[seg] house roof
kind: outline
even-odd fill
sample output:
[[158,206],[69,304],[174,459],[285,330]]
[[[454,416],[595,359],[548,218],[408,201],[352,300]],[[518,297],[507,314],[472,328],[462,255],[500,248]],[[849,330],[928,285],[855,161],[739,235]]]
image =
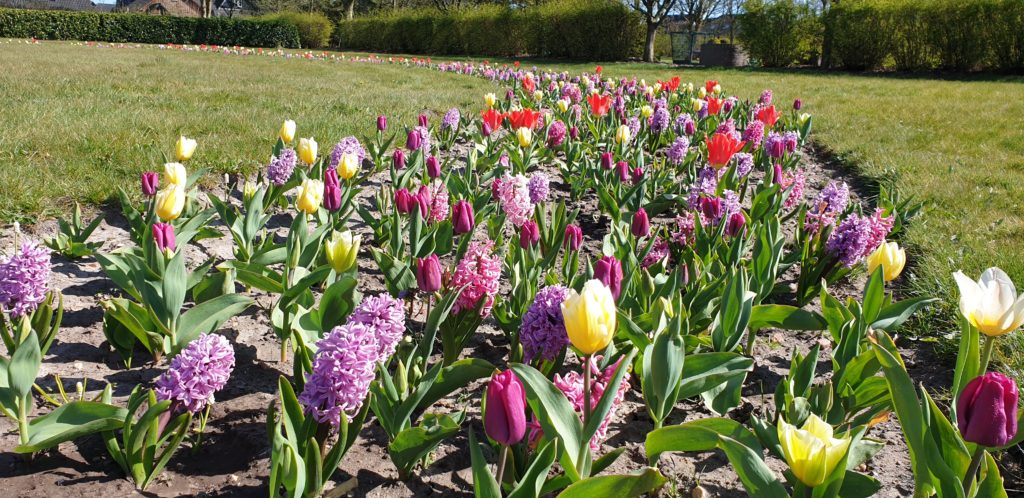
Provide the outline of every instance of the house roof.
[[107,12],[113,10],[114,4],[97,3],[90,0],[0,0],[0,7],[31,9],[50,10],[86,11]]

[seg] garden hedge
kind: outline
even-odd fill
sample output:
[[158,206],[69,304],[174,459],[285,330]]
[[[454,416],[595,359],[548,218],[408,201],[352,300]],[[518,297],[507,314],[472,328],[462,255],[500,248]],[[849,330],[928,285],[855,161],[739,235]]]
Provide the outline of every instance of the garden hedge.
[[622,3],[610,0],[560,0],[526,8],[511,9],[503,6],[491,5],[440,12],[435,9],[406,9],[340,22],[333,42],[337,48],[381,52],[445,55],[511,56],[527,55],[593,60],[618,60],[640,56],[644,39],[644,27],[639,16]]
[[71,40],[144,43],[206,44],[213,45],[260,47],[280,47],[295,48],[299,46],[299,33],[296,26],[283,20],[257,20],[222,18],[193,18],[134,14],[0,9],[0,37],[13,38],[31,38],[55,40]]

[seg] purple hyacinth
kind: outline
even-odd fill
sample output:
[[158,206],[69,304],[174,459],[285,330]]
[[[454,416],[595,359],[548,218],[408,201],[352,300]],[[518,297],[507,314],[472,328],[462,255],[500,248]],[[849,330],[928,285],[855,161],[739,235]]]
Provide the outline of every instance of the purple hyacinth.
[[750,144],[752,150],[759,147],[764,137],[764,123],[757,120],[755,120],[749,123],[742,136],[742,139]]
[[201,411],[209,404],[214,402],[214,394],[225,386],[229,379],[235,363],[234,351],[229,341],[219,334],[202,334],[186,346],[172,361],[169,369],[156,380],[156,395],[159,400],[171,400],[173,410],[178,411],[183,409],[195,414]]
[[641,125],[638,117],[634,116],[627,121],[627,125],[630,130],[630,137],[636,137],[640,130]]
[[652,131],[655,133],[660,133],[664,131],[668,128],[670,120],[670,115],[668,110],[663,106],[659,106],[654,112],[651,118],[650,126]]
[[853,267],[864,257],[868,254],[868,245],[872,235],[872,225],[870,219],[856,214],[852,214],[842,221],[831,234],[826,244],[826,250],[835,256],[847,267]]
[[799,139],[799,133],[792,131],[788,131],[784,133],[783,138],[784,147],[787,152],[791,153],[795,152],[798,145]]
[[666,156],[673,165],[678,165],[682,163],[687,153],[690,142],[686,137],[681,135],[677,137],[667,151]]
[[538,357],[545,360],[554,360],[558,355],[570,342],[565,328],[561,305],[570,294],[570,289],[559,285],[552,285],[544,288],[539,291],[527,311],[523,316],[520,331],[520,339],[524,349],[524,359],[529,362]]
[[442,119],[441,128],[443,130],[456,130],[461,119],[461,115],[458,108],[453,107],[446,112]]
[[656,241],[651,249],[644,258],[641,265],[644,269],[662,261],[666,261],[666,266],[669,256],[670,258],[670,248],[668,242],[660,237]]
[[530,201],[535,204],[546,201],[550,191],[550,179],[544,172],[535,172],[530,178],[528,182],[528,186]]
[[336,144],[331,153],[330,169],[336,169],[340,163],[342,156],[346,154],[352,154],[356,156],[359,164],[363,163],[366,154],[364,149],[357,138],[353,136],[343,138],[338,144]]
[[561,146],[565,139],[567,129],[565,124],[561,120],[556,120],[549,126],[547,134],[547,146],[550,148]]
[[764,142],[764,148],[768,155],[773,158],[782,158],[785,153],[785,143],[783,137],[777,133],[770,132]]
[[825,188],[820,191],[812,207],[814,209],[830,213],[837,214],[845,210],[848,204],[850,194],[848,185],[844,182],[831,181]]
[[701,197],[712,197],[716,195],[720,171],[705,165],[699,172],[696,180],[691,186],[689,191],[688,204],[691,209],[698,209]]
[[406,318],[405,309],[399,301],[388,294],[379,294],[381,295],[367,297],[354,309],[349,319],[350,322],[364,325],[372,329],[376,337],[377,345],[377,357],[376,362],[385,363],[394,352],[398,343],[402,338],[406,329],[405,322]]
[[740,153],[736,153],[733,157],[737,164],[736,172],[741,177],[747,176],[752,170],[754,166],[754,160],[752,155],[748,153]]
[[45,298],[50,271],[50,250],[32,241],[24,241],[21,246],[21,251],[8,258],[0,256],[0,309],[7,309],[12,317],[18,317],[32,313]]
[[293,149],[286,148],[281,150],[279,155],[272,158],[267,170],[267,178],[275,185],[280,186],[285,184],[291,177],[295,167],[297,158],[296,153]]
[[378,355],[378,345],[373,329],[359,323],[349,323],[335,328],[316,344],[318,349],[313,364],[312,373],[308,375],[304,389],[298,398],[306,413],[312,416],[320,423],[328,423],[337,428],[340,424],[342,412],[351,420],[352,415],[360,409],[367,395],[370,385],[375,377],[376,359]]
[[688,114],[680,114],[675,121],[675,127],[678,133],[682,133],[686,135],[693,135],[695,132],[695,124],[693,118]]

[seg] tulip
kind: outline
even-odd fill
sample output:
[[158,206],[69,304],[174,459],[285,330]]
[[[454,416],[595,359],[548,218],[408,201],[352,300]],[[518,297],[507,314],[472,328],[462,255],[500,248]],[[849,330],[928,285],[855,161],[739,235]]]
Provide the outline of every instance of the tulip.
[[152,234],[156,248],[169,256],[176,248],[175,232],[172,225],[164,223],[154,223],[152,226]]
[[631,137],[631,133],[630,128],[626,125],[620,125],[617,130],[615,135],[615,139],[616,143],[621,145],[626,144],[630,141]]
[[964,440],[989,448],[994,448],[1003,446],[1013,439],[1017,432],[1017,416],[1018,388],[1011,378],[996,372],[989,372],[974,379],[967,384],[957,400],[957,423]]
[[257,191],[258,187],[256,183],[252,181],[246,181],[243,186],[243,200],[245,204],[248,204],[254,197]]
[[421,292],[428,293],[433,293],[441,289],[442,273],[438,257],[436,254],[431,254],[425,258],[417,258],[416,263],[416,278],[418,287]]
[[481,125],[481,135],[484,137],[488,137],[493,133],[493,129],[491,125],[487,122],[483,122]]
[[557,104],[559,111],[564,113],[567,112],[570,106],[570,101],[567,99],[558,99]]
[[141,174],[142,193],[147,197],[151,197],[155,195],[159,187],[159,175],[155,172],[145,172]]
[[720,198],[716,197],[702,197],[700,200],[700,205],[701,211],[705,218],[711,221],[718,221],[723,215],[723,209]]
[[164,168],[164,175],[168,184],[173,185],[179,185],[184,187],[186,185],[188,177],[186,169],[181,163],[173,162],[175,163],[165,163]]
[[532,141],[532,130],[529,128],[524,127],[516,129],[516,135],[519,145],[524,148],[528,147]]
[[324,173],[324,189],[323,206],[329,211],[333,212],[338,210],[341,206],[342,193],[338,177],[337,171],[333,169],[327,169]]
[[382,132],[386,131],[387,127],[387,119],[385,115],[379,115],[376,121],[378,132]]
[[406,148],[410,151],[414,151],[418,150],[421,146],[421,140],[422,138],[417,130],[413,129],[414,130],[410,130],[407,136]]
[[520,228],[520,239],[519,243],[521,248],[526,249],[536,245],[540,239],[539,229],[537,223],[532,220],[526,220]]
[[420,114],[418,117],[418,122],[419,126],[426,127],[430,126],[429,125],[429,119],[427,115],[425,114]]
[[341,156],[337,168],[339,177],[348,180],[354,177],[359,170],[360,166],[359,159],[357,155],[353,153],[346,153]]
[[716,84],[712,89],[712,92],[716,94],[720,94],[722,92],[722,88],[720,84]]
[[307,165],[311,165],[316,161],[318,150],[318,143],[312,138],[300,138],[296,151],[300,160]]
[[783,172],[781,164],[776,163],[773,167],[773,174],[772,181],[774,184],[781,185],[783,180]]
[[630,172],[631,178],[633,183],[636,184],[640,182],[643,178],[644,174],[644,170],[641,166],[637,166],[632,168]]
[[619,161],[616,165],[616,170],[619,177],[620,181],[625,182],[629,180],[630,176],[630,169],[628,163],[625,161]]
[[484,425],[485,431],[490,438],[502,445],[497,469],[496,482],[503,482],[506,463],[509,452],[509,445],[515,444],[522,440],[526,431],[526,410],[525,391],[521,383],[512,371],[508,370],[500,373],[494,374],[487,386],[486,401],[484,408]]
[[183,186],[179,185],[171,184],[156,194],[155,205],[155,210],[158,217],[164,222],[171,221],[178,218],[181,214],[184,208],[186,199],[186,194]]
[[613,256],[604,256],[594,265],[594,279],[601,281],[604,285],[608,287],[616,301],[620,296],[623,277],[621,262]]
[[493,108],[496,103],[497,98],[495,94],[493,93],[488,93],[484,95],[484,101],[488,108]]
[[581,247],[583,235],[582,234],[582,230],[579,226],[572,224],[568,224],[565,229],[564,236],[564,244],[568,246],[571,251],[577,251]]
[[742,233],[746,222],[745,216],[740,212],[734,212],[729,217],[726,225],[725,232],[726,235],[731,237],[739,235]]
[[323,199],[324,191],[324,183],[318,180],[306,179],[301,184],[299,193],[296,202],[296,207],[301,211],[307,214],[314,214],[319,208]]
[[695,123],[693,120],[689,120],[684,123],[684,133],[688,136],[694,135],[695,131]]
[[426,168],[429,178],[435,178],[439,177],[441,173],[441,169],[438,160],[436,156],[431,155],[427,157],[426,162]]
[[402,214],[409,214],[412,210],[416,202],[412,194],[405,188],[400,188],[395,193],[395,205],[398,212]]
[[354,267],[361,241],[361,235],[355,235],[355,237],[349,229],[344,232],[340,233],[335,231],[330,239],[325,242],[325,254],[328,262],[334,271],[339,275]]
[[[565,327],[569,338],[574,347],[587,356],[603,350],[610,342],[616,331],[616,307],[611,291],[600,280],[590,280],[584,286],[580,294],[571,289],[569,295],[561,305]],[[590,368],[584,367],[585,372]]]
[[809,113],[803,113],[799,115],[798,120],[799,124],[802,126],[812,117]]
[[611,152],[603,152],[601,155],[600,160],[602,168],[607,170],[612,169],[614,165],[613,161],[613,157]]
[[424,184],[413,197],[413,198],[417,207],[418,206],[421,217],[427,218],[430,206],[432,202],[430,191]]
[[691,102],[691,107],[694,113],[695,112],[700,112],[703,108],[705,104],[703,100],[697,99],[692,99]]
[[575,126],[572,126],[569,130],[569,135],[571,139],[576,140],[579,136],[579,128]]
[[404,169],[406,165],[406,160],[404,152],[400,149],[395,149],[392,155],[392,159],[395,169]]
[[465,200],[459,200],[453,205],[452,212],[453,234],[458,235],[472,232],[474,228],[475,224],[474,212],[472,204]]
[[994,267],[986,270],[976,283],[959,271],[955,273],[954,277],[959,287],[961,295],[959,305],[961,312],[970,324],[989,337],[1002,336],[1018,328],[1024,321],[1024,296],[1019,297],[1012,281],[1001,269]]
[[641,115],[645,118],[650,118],[654,111],[652,107],[649,105],[644,105],[641,109]]
[[730,133],[722,133],[715,133],[706,143],[708,154],[707,162],[715,169],[720,169],[726,165],[735,153],[739,152],[745,146],[746,142],[737,139]]
[[178,161],[188,161],[192,156],[197,146],[197,140],[187,138],[184,136],[180,136],[176,144],[175,153],[176,151],[176,157]]
[[884,280],[887,282],[894,280],[901,274],[906,262],[906,255],[904,249],[900,248],[896,242],[883,242],[879,247],[866,258],[868,272],[873,274],[878,267],[881,266]]
[[801,99],[798,98],[794,100],[793,105],[793,109],[796,111],[800,111],[802,107],[802,103]]
[[283,122],[279,131],[279,137],[284,143],[289,144],[294,140],[296,129],[296,125],[295,121],[291,120],[287,120]]
[[640,208],[633,216],[631,226],[631,233],[636,237],[645,237],[649,234],[650,228],[650,224],[648,214],[644,208]]
[[812,488],[821,485],[837,466],[846,454],[851,442],[850,436],[839,439],[833,438],[833,427],[816,416],[813,412],[807,419],[802,428],[798,429],[780,418],[777,431],[779,440],[785,459],[794,475],[798,479],[805,485]]

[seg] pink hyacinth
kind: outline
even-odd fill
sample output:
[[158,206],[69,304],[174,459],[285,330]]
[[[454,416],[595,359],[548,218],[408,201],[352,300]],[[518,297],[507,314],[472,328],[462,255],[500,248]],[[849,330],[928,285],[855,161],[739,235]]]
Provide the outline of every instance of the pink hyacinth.
[[522,226],[533,214],[534,206],[530,196],[529,181],[524,175],[511,176],[506,174],[498,184],[497,195],[501,207],[511,222],[517,227]]
[[34,242],[26,241],[21,244],[21,250],[9,258],[0,256],[0,310],[6,309],[14,317],[18,317],[32,313],[45,298],[50,272],[50,250]]
[[464,257],[460,260],[452,277],[449,287],[455,289],[466,286],[457,299],[453,311],[458,313],[464,310],[471,310],[476,308],[481,299],[486,300],[481,310],[481,316],[485,317],[489,315],[494,301],[494,296],[498,293],[502,264],[501,258],[493,253],[494,242],[490,240],[471,242]]
[[214,402],[214,394],[225,386],[229,379],[235,363],[234,351],[229,341],[219,334],[203,334],[194,340],[172,360],[169,369],[156,380],[156,394],[158,400],[171,400],[174,411],[187,410],[194,414],[200,412],[209,404]]
[[350,421],[353,413],[358,412],[367,395],[370,385],[375,377],[378,348],[377,340],[372,329],[362,324],[351,322],[335,328],[316,344],[318,349],[313,364],[312,373],[308,375],[304,389],[298,398],[305,412],[321,423],[328,423],[337,428],[344,413]]

